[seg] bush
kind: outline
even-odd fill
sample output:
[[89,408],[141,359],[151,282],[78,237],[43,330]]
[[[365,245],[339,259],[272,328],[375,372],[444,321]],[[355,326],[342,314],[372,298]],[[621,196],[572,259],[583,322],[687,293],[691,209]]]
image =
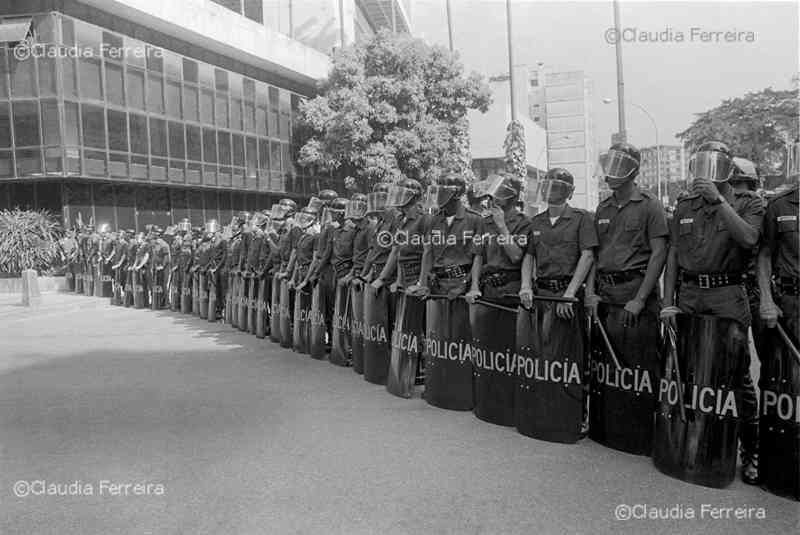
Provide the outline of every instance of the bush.
[[0,273],[18,275],[25,269],[34,269],[40,272],[49,270],[60,263],[61,255],[58,241],[61,233],[60,226],[46,210],[32,211],[16,209],[0,211]]

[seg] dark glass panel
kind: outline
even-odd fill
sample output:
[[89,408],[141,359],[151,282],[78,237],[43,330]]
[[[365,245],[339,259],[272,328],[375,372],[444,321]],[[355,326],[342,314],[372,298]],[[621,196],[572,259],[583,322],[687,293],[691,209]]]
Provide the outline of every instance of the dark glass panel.
[[8,102],[0,102],[0,148],[10,148],[12,144],[10,105]]
[[244,148],[244,140],[242,135],[237,134],[233,134],[232,138],[233,142],[233,165],[241,167],[245,165]]
[[61,60],[63,77],[64,91],[65,97],[70,98],[77,98],[78,94],[78,78],[75,59],[71,58],[62,58]]
[[184,129],[182,123],[174,122],[170,122],[168,126],[169,142],[169,152],[170,158],[182,160],[185,159]]
[[202,140],[199,126],[186,125],[186,138],[187,156],[189,160],[201,161],[201,156]]
[[269,141],[264,139],[258,139],[259,153],[259,168],[263,171],[269,170],[269,163],[270,159],[269,150]]
[[81,107],[83,138],[83,145],[88,147],[99,148],[106,148],[106,142],[104,116],[104,111],[102,107],[84,104]]
[[228,110],[228,104],[227,93],[217,93],[215,101],[215,124],[219,127],[227,128],[229,123]]
[[161,119],[151,118],[150,119],[150,135],[151,151],[152,155],[156,156],[167,157],[167,147],[168,141],[166,129],[166,121]]
[[166,107],[167,115],[174,118],[181,118],[181,87],[179,81],[167,79],[166,84]]
[[194,61],[183,57],[183,80],[194,83],[198,83],[198,64]]
[[79,69],[80,94],[82,99],[103,100],[102,88],[101,65],[98,60],[83,58],[78,59]]
[[9,71],[6,61],[6,49],[0,46],[0,99],[8,98],[9,94],[8,87],[8,82],[7,78]]
[[65,102],[64,105],[65,123],[64,127],[65,133],[65,145],[70,146],[75,146],[80,144],[79,137],[79,119],[78,104],[73,102]]
[[92,193],[90,184],[71,182],[67,181],[63,185],[65,197],[65,203],[69,209],[70,223],[74,226],[80,218],[84,224],[88,224],[93,215],[92,202]]
[[171,219],[169,213],[169,189],[162,187],[155,188],[147,187],[138,188],[136,199],[138,218],[138,222],[141,228],[148,224],[154,224],[165,227],[171,224]]
[[19,101],[13,103],[14,128],[16,145],[17,147],[24,146],[40,145],[38,107],[36,101]]
[[213,91],[205,89],[200,92],[200,121],[204,124],[210,125],[214,123],[214,102]]
[[183,118],[192,121],[198,121],[199,116],[198,113],[198,90],[196,87],[188,85],[184,85],[183,90]]
[[263,0],[243,0],[244,4],[244,16],[250,19],[259,23],[263,23],[263,6],[262,4]]
[[228,191],[220,191],[218,196],[219,200],[219,208],[220,220],[221,224],[227,225],[231,222],[233,215],[230,192]]
[[0,150],[0,177],[5,178],[14,177],[14,169],[13,162],[12,151],[8,150]]
[[31,97],[36,96],[35,71],[35,61],[28,59],[20,61],[15,58],[13,54],[9,54],[8,58],[11,77],[11,82],[12,96],[17,98],[24,97]]
[[61,141],[60,130],[59,111],[57,101],[53,100],[43,100],[41,103],[41,113],[43,141],[45,145],[59,145]]
[[241,99],[232,99],[231,102],[230,128],[234,130],[239,130],[240,132],[243,128],[242,121],[242,103]]
[[175,225],[185,218],[189,218],[189,206],[188,204],[186,190],[178,188],[175,188],[170,190],[171,206],[172,218]]
[[42,174],[41,151],[38,147],[33,149],[18,149],[16,153],[17,175],[21,177],[24,176],[29,176],[33,174]]
[[218,91],[228,91],[228,72],[220,69],[214,69],[214,73],[215,87]]
[[29,210],[35,209],[35,200],[34,183],[15,183],[12,187],[12,204],[17,208]]
[[116,185],[117,218],[119,229],[136,230],[136,217],[135,213],[136,201],[136,187],[127,185]]
[[37,209],[43,209],[52,214],[60,220],[63,210],[61,194],[61,183],[57,182],[41,182],[36,184]]
[[203,161],[209,163],[217,163],[217,148],[216,133],[213,129],[205,128],[202,130],[203,146]]
[[107,117],[109,137],[109,147],[111,150],[128,152],[128,130],[126,113],[113,110],[107,110]]
[[126,81],[128,104],[131,107],[141,110],[145,110],[145,79],[143,70],[132,68],[129,67],[126,74]]
[[56,173],[60,174],[63,170],[62,155],[62,149],[59,147],[55,148],[48,148],[44,149],[45,171],[48,173]]
[[257,140],[253,137],[247,137],[246,142],[246,159],[247,177],[253,177],[257,176],[258,162]]
[[218,156],[220,165],[226,166],[231,164],[231,146],[230,133],[222,131],[218,131]]
[[169,78],[173,78],[180,81],[181,79],[181,72],[182,58],[174,53],[165,50],[162,52],[164,68],[164,74]]
[[148,143],[147,120],[146,116],[131,113],[129,116],[130,137],[131,153],[147,155],[148,151]]
[[55,60],[53,57],[41,57],[37,59],[39,75],[39,92],[40,96],[52,96],[56,95],[57,87]]
[[281,152],[280,143],[274,141],[270,143],[271,150],[270,151],[271,169],[275,171],[281,171]]
[[[103,54],[105,58],[117,61],[123,61],[125,57],[125,51],[123,47],[123,41],[122,37],[109,32],[102,32],[103,48]],[[108,67],[108,63],[106,63],[106,67]]]
[[163,114],[164,112],[164,100],[163,77],[152,72],[148,72],[148,80],[147,85],[148,89],[147,98],[147,108],[149,112]]
[[162,74],[164,70],[164,53],[162,49],[154,47],[148,45],[146,48],[146,60],[147,70],[152,73]]
[[122,66],[111,62],[106,62],[105,66],[106,80],[106,88],[108,103],[123,107],[125,103],[124,96],[123,70]]

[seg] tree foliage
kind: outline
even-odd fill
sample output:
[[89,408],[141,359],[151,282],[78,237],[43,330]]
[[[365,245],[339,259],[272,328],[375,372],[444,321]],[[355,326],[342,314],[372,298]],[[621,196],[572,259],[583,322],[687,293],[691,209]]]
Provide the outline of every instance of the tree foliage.
[[692,151],[703,142],[714,140],[726,143],[737,156],[747,158],[755,163],[762,174],[777,174],[782,172],[786,156],[786,140],[795,140],[798,136],[798,121],[800,117],[798,90],[786,90],[778,91],[768,88],[761,91],[748,93],[744,96],[723,101],[719,106],[699,114],[689,128],[677,134],[688,150]]
[[320,95],[302,104],[300,110],[301,122],[307,126],[310,136],[300,149],[299,164],[313,167],[319,172],[331,172],[356,179],[357,186],[364,188],[375,182],[405,176],[428,182],[444,172],[471,174],[467,114],[470,109],[487,110],[491,101],[489,89],[480,76],[474,73],[466,76],[458,58],[442,47],[434,47],[407,35],[381,31],[369,41],[341,49],[334,54],[332,70],[320,88]]
[[58,242],[60,235],[60,226],[46,210],[32,211],[15,209],[0,211],[0,273],[18,274],[27,269],[35,269],[39,271],[44,271],[53,267],[60,259],[60,251]]
[[527,174],[525,134],[523,125],[519,120],[514,120],[507,126],[507,134],[504,143],[506,171],[511,174],[520,178],[520,180],[524,180]]

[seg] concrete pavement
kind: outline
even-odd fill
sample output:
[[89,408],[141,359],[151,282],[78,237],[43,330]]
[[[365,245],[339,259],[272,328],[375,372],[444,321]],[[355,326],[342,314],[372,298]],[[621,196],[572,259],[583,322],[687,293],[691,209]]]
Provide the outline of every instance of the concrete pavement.
[[[586,439],[573,447],[538,441],[480,421],[470,414],[433,409],[422,401],[397,399],[348,370],[308,358],[228,327],[180,314],[110,307],[106,300],[63,294],[45,294],[39,309],[24,309],[9,297],[0,297],[0,512],[0,534],[212,534],[362,534],[451,533],[455,534],[624,533],[796,533],[800,527],[800,505],[737,482],[723,491],[694,486],[661,475],[648,459],[614,452]],[[615,508],[638,503],[682,520],[615,520]],[[755,508],[739,519],[725,507]]]

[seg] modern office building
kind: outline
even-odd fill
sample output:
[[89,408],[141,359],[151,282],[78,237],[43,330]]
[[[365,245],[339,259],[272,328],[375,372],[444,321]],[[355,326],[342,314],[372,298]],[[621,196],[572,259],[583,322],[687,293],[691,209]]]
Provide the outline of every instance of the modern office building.
[[[166,226],[188,216],[196,226],[213,217],[226,223],[234,211],[269,207],[278,197],[304,198],[324,187],[333,186],[331,178],[311,176],[294,163],[298,143],[293,131],[300,101],[314,95],[317,81],[327,75],[333,41],[313,44],[313,18],[295,6],[304,2],[273,0],[8,0],[0,3],[0,209],[16,206],[50,210],[69,223],[79,216],[119,228],[143,228],[148,222]],[[329,7],[333,5],[339,45],[392,24],[399,31],[408,31],[407,11],[400,0],[308,0]]]
[[536,70],[532,70],[526,78],[529,82],[529,114],[534,123],[543,127],[547,132],[547,163],[550,168],[561,167],[570,171],[575,179],[575,190],[571,204],[584,209],[594,210],[598,201],[597,181],[593,177],[596,165],[593,119],[591,106],[592,84],[582,71],[561,71],[548,69],[540,64]]
[[662,185],[662,200],[666,205],[674,202],[678,191],[684,187],[688,171],[688,159],[682,147],[678,145],[660,145],[659,147],[651,146],[641,148],[642,161],[639,176],[637,183],[655,195],[658,193],[659,165],[659,148],[660,150],[660,177]]

